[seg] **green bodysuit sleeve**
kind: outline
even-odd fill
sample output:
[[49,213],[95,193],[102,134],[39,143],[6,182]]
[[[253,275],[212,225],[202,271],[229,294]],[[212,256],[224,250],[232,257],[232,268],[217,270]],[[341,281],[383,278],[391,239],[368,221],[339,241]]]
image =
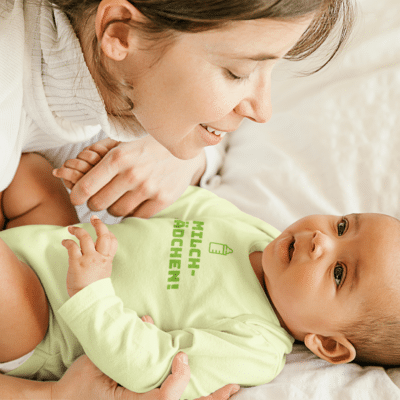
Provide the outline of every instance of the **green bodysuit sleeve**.
[[191,373],[191,380],[181,399],[194,399],[208,394],[229,383],[237,383],[243,386],[261,385],[270,381],[282,370],[284,362],[284,354],[274,346],[273,340],[267,340],[262,330],[258,331],[257,324],[249,323],[246,318],[226,319],[206,329],[198,329],[190,328],[168,332],[164,332],[153,325],[143,322],[134,310],[125,308],[120,298],[116,296],[111,280],[107,278],[98,281],[86,287],[65,303],[58,311],[73,333],[77,337],[85,352],[98,368],[121,385],[132,391],[140,393],[159,387],[170,373],[173,358],[180,350],[188,354]]

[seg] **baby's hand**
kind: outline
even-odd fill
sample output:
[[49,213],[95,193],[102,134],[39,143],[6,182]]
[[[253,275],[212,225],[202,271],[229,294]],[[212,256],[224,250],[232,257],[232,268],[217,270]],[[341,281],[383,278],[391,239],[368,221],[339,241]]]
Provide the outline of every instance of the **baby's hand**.
[[62,241],[62,245],[68,250],[69,262],[69,267],[67,275],[67,290],[70,297],[71,297],[87,286],[98,280],[110,277],[112,270],[112,262],[118,246],[117,240],[107,227],[97,216],[92,216],[91,222],[96,231],[97,239],[95,244],[87,231],[82,228],[73,226],[68,227],[69,232],[78,238],[80,246],[72,240],[68,239]]
[[104,156],[114,147],[118,145],[117,141],[107,138],[107,139],[97,142],[92,145],[87,147],[80,152],[74,159],[70,159],[65,162],[62,167],[53,170],[53,174],[54,176],[63,180],[66,187],[71,190],[79,180],[97,164],[101,161]]

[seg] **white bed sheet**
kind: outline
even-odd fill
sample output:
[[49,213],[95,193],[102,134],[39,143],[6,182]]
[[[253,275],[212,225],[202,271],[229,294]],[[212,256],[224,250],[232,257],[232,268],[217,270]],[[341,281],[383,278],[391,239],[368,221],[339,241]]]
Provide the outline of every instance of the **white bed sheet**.
[[[228,138],[229,147],[221,174],[210,181],[208,188],[222,197],[226,198],[243,210],[267,221],[281,230],[302,216],[318,213],[343,214],[354,212],[381,212],[400,217],[400,168],[399,164],[400,144],[400,0],[359,0],[359,18],[351,41],[344,52],[327,68],[318,74],[303,78],[294,77],[293,72],[305,70],[310,62],[291,63],[284,62],[276,68],[273,78],[273,94],[274,116],[267,125],[259,125],[248,122]],[[242,389],[234,398],[238,400],[343,400],[347,399],[384,400],[400,399],[400,368],[386,370],[379,367],[361,367],[355,364],[333,366],[315,357],[303,345],[295,345],[282,372],[273,382],[258,387]],[[59,166],[64,159],[74,156],[76,149],[66,148],[51,155]],[[78,208],[81,218],[88,219],[87,208]],[[112,224],[117,220],[105,214],[102,219]]]

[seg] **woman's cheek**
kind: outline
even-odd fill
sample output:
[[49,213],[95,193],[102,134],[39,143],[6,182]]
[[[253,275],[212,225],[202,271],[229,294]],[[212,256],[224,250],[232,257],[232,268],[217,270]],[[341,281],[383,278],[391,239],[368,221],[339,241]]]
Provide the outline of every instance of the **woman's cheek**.
[[231,112],[236,106],[240,97],[239,88],[237,88],[223,76],[221,72],[213,71],[210,73],[197,82],[196,88],[193,93],[197,100],[196,102],[199,108],[206,119],[205,122],[217,121],[221,119]]

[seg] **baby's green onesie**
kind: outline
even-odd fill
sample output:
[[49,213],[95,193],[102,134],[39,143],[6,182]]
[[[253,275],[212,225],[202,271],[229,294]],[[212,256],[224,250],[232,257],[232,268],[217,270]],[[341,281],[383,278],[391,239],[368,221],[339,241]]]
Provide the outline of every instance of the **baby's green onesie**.
[[[124,387],[136,392],[146,392],[161,385],[170,372],[173,357],[181,350],[188,355],[192,378],[181,399],[191,399],[208,394],[228,383],[237,383],[243,386],[261,385],[270,381],[283,369],[286,354],[291,351],[293,340],[281,326],[249,262],[249,253],[262,250],[280,233],[267,223],[242,212],[232,204],[203,189],[190,187],[174,204],[150,219],[128,218],[119,224],[108,226],[118,239],[118,250],[113,263],[112,277],[92,283],[70,299],[65,288],[68,263],[67,251],[61,244],[62,239],[71,237],[66,228],[42,225],[21,227],[3,231],[0,236],[22,260],[32,267],[42,282],[50,305],[50,325],[46,336],[36,349],[34,355],[9,375],[41,380],[58,379],[79,355],[85,353],[105,373]],[[155,326],[141,321],[142,315],[150,315],[155,322]],[[94,238],[96,234],[90,224],[82,224]]]

